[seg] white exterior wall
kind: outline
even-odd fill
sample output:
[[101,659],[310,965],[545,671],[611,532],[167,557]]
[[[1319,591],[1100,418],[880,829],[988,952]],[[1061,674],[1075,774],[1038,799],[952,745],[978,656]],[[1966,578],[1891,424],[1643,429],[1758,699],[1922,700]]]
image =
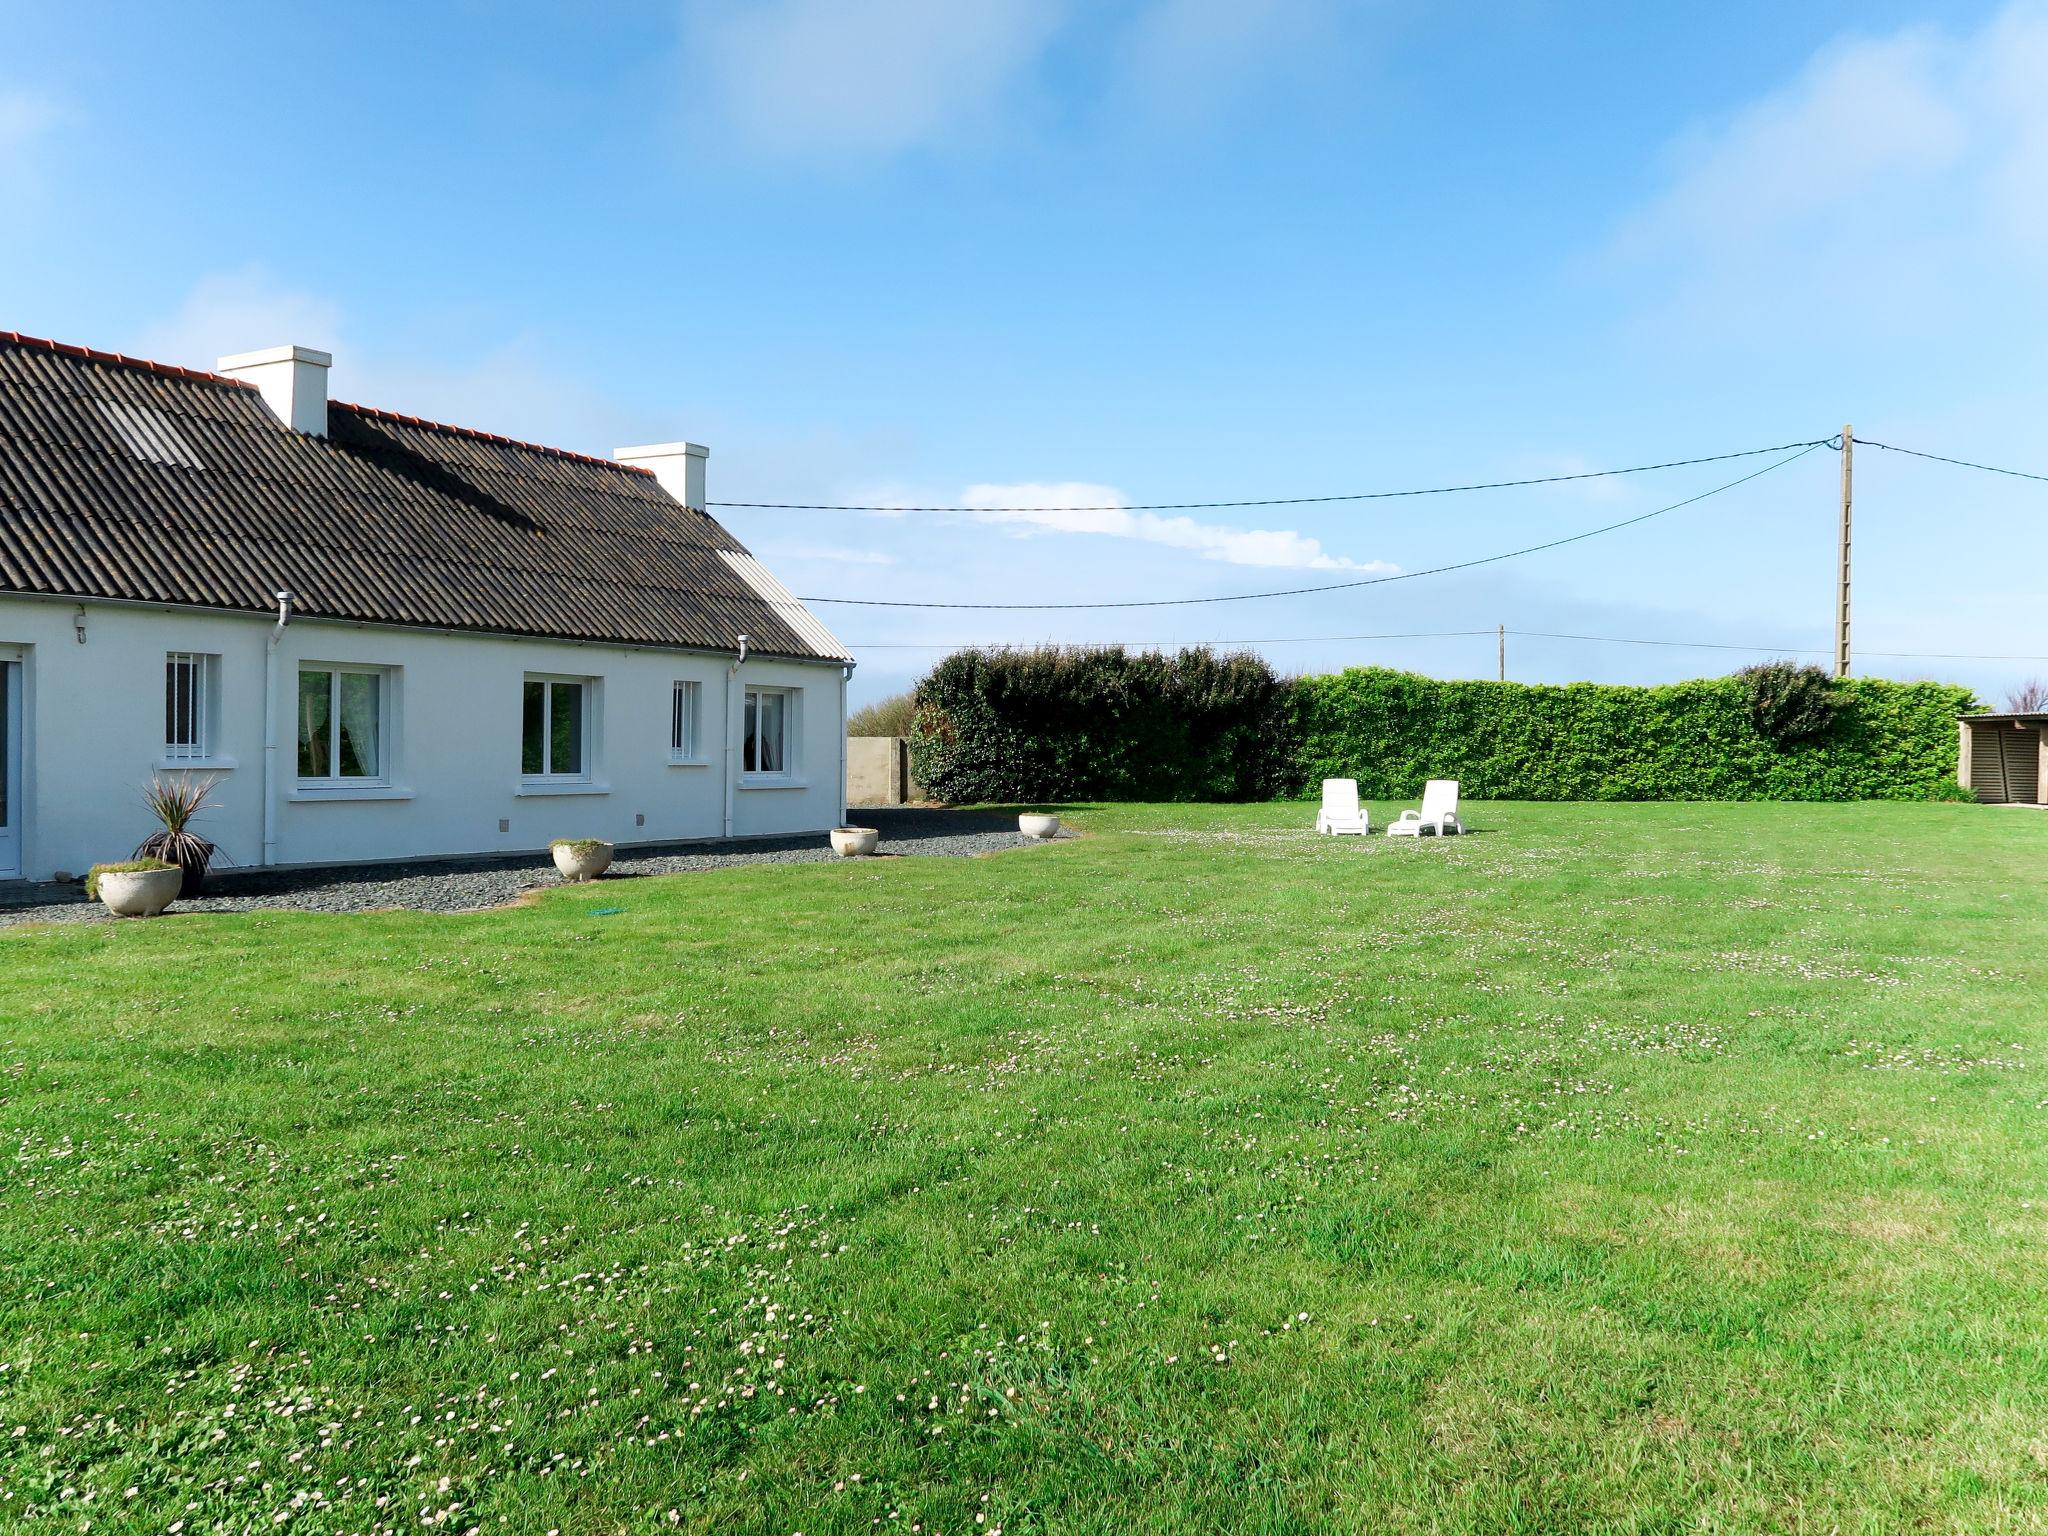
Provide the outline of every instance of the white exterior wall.
[[[294,618],[277,647],[274,864],[308,864],[541,849],[553,837],[599,837],[623,844],[726,836],[727,764],[733,773],[730,834],[741,837],[825,831],[842,817],[844,684],[840,665],[749,658],[727,691],[732,656],[369,627]],[[263,864],[265,658],[271,619],[85,602],[85,644],[74,635],[75,603],[0,595],[0,658],[19,658],[23,688],[22,873],[36,879],[124,857],[155,826],[139,799],[153,769],[188,766],[164,761],[165,653],[180,650],[218,656],[216,762],[192,770],[219,774],[215,808],[194,824],[237,867]],[[300,661],[389,667],[386,738],[389,790],[302,791],[297,787],[296,689]],[[588,785],[536,787],[521,780],[522,685],[529,672],[593,679]],[[739,772],[739,692],[749,684],[801,690],[787,780],[751,783]],[[691,678],[701,683],[701,766],[671,765],[671,686]]]

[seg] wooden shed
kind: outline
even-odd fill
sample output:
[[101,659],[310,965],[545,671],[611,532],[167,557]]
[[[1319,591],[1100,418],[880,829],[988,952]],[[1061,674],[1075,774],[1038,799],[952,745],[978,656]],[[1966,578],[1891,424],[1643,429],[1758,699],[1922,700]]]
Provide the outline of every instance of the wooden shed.
[[1983,803],[2048,805],[2048,712],[1976,714],[1960,718],[1958,781]]

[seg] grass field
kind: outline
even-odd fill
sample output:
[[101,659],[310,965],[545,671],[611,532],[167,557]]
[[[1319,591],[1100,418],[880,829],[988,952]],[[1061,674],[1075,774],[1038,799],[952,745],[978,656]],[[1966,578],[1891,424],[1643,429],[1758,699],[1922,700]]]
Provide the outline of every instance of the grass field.
[[1309,806],[1083,808],[1084,840],[993,858],[766,867],[561,890],[533,907],[465,917],[256,915],[0,933],[0,1123],[15,1150],[0,1192],[0,1526],[37,1531],[917,1532],[1346,1531],[1991,1531],[2048,1529],[2048,816],[1971,806],[1473,806],[1474,837],[1438,843],[1315,839]]

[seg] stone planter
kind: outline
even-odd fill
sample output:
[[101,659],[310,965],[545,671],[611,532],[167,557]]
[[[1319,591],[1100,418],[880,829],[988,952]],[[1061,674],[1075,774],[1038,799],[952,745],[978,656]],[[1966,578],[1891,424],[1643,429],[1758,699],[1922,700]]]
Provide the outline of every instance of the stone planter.
[[844,826],[831,829],[829,836],[832,849],[839,857],[861,857],[873,855],[877,847],[879,838],[878,829],[865,827]]
[[101,874],[96,881],[97,894],[105,907],[113,916],[148,918],[160,915],[179,895],[185,873],[181,868],[173,867],[167,869]]
[[1060,828],[1060,817],[1052,814],[1026,813],[1019,815],[1019,831],[1026,836],[1043,840],[1056,836]]
[[590,840],[577,842],[558,842],[550,845],[553,861],[564,880],[572,882],[586,882],[604,874],[613,862],[616,847],[610,842]]

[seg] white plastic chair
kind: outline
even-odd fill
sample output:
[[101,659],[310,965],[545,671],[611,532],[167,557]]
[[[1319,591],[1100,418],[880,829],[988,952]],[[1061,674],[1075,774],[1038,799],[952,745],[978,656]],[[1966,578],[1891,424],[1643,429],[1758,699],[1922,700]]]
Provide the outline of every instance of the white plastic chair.
[[1387,827],[1388,836],[1458,835],[1464,831],[1457,815],[1459,788],[1458,781],[1432,780],[1426,783],[1421,810],[1404,810],[1398,819]]
[[1349,834],[1364,835],[1369,832],[1369,812],[1359,802],[1357,782],[1354,778],[1322,780],[1322,805],[1316,820],[1316,833],[1327,835]]

